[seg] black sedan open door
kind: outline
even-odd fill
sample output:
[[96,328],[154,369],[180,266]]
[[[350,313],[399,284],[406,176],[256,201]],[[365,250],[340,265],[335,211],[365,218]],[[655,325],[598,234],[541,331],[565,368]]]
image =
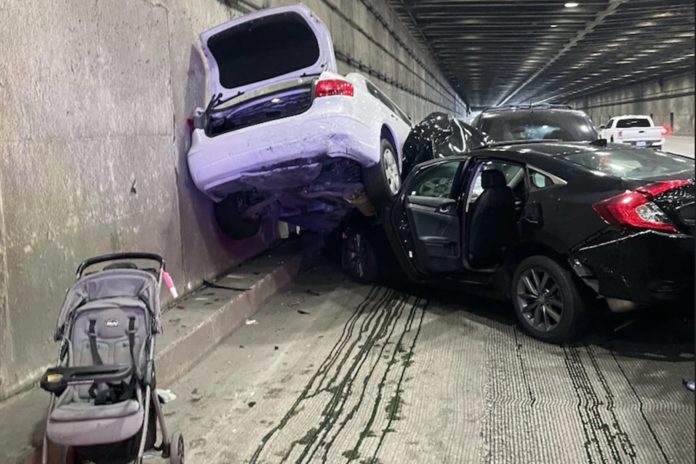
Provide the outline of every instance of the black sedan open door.
[[417,170],[414,176],[410,176],[404,187],[402,200],[407,219],[414,250],[409,251],[409,257],[415,260],[416,267],[423,273],[450,272],[461,268],[461,231],[460,210],[457,199],[457,183],[466,160],[455,159],[442,161],[424,166]]

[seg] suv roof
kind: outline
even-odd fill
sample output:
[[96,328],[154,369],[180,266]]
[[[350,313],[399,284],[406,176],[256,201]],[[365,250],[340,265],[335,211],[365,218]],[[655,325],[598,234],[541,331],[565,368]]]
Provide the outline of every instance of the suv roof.
[[484,108],[481,112],[507,111],[526,110],[541,110],[545,109],[554,110],[564,110],[579,111],[573,109],[570,105],[553,104],[529,104],[527,105],[512,105],[492,107],[488,107]]

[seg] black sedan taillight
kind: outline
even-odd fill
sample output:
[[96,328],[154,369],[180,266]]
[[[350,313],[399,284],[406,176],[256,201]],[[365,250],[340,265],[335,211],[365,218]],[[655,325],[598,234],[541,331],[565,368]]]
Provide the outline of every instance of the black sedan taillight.
[[652,201],[657,196],[668,191],[686,186],[694,181],[690,180],[676,180],[652,183],[632,191],[629,191],[594,204],[593,208],[607,223],[617,226],[677,233],[679,230],[660,207]]

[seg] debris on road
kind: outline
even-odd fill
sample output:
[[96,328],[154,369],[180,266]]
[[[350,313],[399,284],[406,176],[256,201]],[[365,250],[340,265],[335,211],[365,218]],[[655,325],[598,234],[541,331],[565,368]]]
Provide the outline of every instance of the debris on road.
[[191,392],[191,398],[189,401],[192,403],[196,403],[202,400],[203,398],[202,393],[201,395],[199,391],[196,387]]
[[222,285],[208,281],[209,280],[203,280],[203,284],[208,287],[211,288],[222,289],[236,291],[247,291],[251,289],[248,287],[235,287]]
[[175,400],[177,397],[171,390],[167,389],[157,389],[156,392],[159,399],[162,404],[166,404],[171,402]]
[[290,307],[294,307],[300,305],[304,302],[304,299],[302,298],[297,298],[293,300],[288,302],[282,302],[283,306]]
[[686,388],[691,391],[696,391],[696,382],[693,380],[689,380],[683,379],[683,383]]
[[308,312],[303,310],[298,310],[296,311],[300,314],[306,315],[310,314],[312,314]]
[[245,324],[248,325],[256,325],[259,323],[255,320],[251,319],[246,319]]

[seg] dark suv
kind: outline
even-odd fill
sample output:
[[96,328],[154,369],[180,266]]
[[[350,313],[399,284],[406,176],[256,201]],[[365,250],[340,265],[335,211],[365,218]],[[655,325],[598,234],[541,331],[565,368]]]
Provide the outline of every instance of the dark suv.
[[531,105],[529,106],[515,106],[484,109],[474,120],[471,125],[486,134],[495,142],[502,142],[526,140],[573,141],[593,141],[600,138],[591,120],[584,112],[572,109],[568,106],[552,105]]

